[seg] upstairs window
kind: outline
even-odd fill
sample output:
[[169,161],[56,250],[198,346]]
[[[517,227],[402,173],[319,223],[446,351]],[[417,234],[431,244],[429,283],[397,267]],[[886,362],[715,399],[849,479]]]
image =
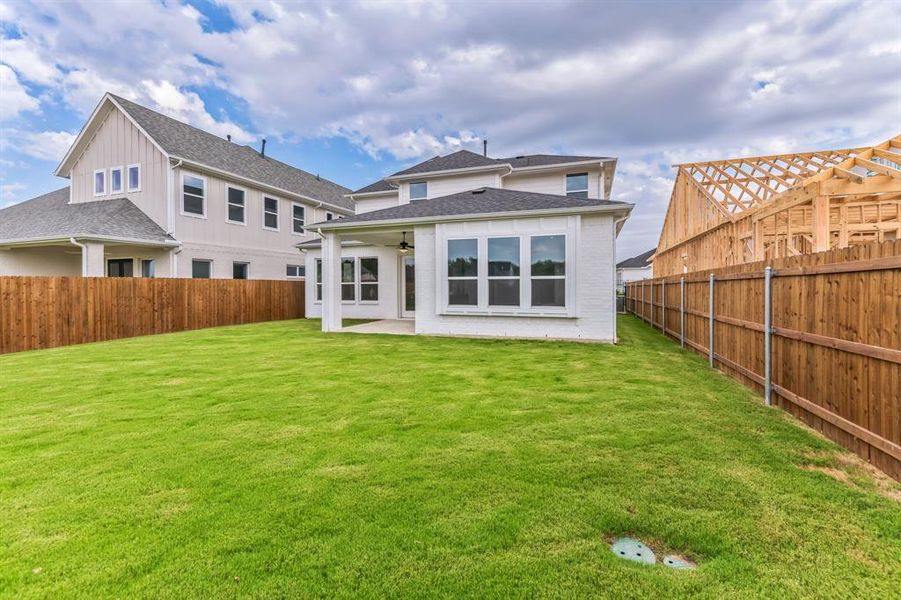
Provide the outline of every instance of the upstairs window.
[[231,223],[241,224],[245,224],[245,190],[228,186],[227,189],[227,221]]
[[123,190],[123,171],[122,167],[116,167],[110,169],[110,193],[121,193]]
[[135,192],[140,191],[141,180],[140,173],[140,164],[129,165],[127,171],[127,176],[128,192]]
[[410,183],[409,187],[410,191],[410,200],[422,200],[427,198],[428,189],[427,182],[416,182],[414,183]]
[[94,180],[93,195],[97,196],[106,195],[106,171],[102,169],[94,171]]
[[279,228],[279,223],[278,200],[270,197],[264,197],[263,210],[264,211],[263,218],[263,228],[277,231]]
[[478,306],[478,239],[457,239],[448,241],[447,261],[448,291],[448,304],[460,306]]
[[206,180],[201,177],[185,173],[182,178],[183,186],[183,198],[182,213],[191,216],[205,217],[206,191]]
[[588,173],[580,173],[578,174],[568,174],[566,177],[566,195],[570,197],[581,198],[588,198]]
[[298,234],[305,234],[305,208],[301,204],[292,203],[292,232]]

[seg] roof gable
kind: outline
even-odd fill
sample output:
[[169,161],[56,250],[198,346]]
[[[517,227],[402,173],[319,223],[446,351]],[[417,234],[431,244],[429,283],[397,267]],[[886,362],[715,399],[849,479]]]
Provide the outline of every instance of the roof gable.
[[400,177],[422,173],[483,167],[494,167],[502,165],[496,159],[492,159],[476,153],[464,149],[444,156],[437,156],[417,164],[409,168],[393,174],[389,177]]
[[657,248],[653,248],[639,255],[627,259],[617,263],[616,268],[643,268],[651,266],[650,258],[655,254]]

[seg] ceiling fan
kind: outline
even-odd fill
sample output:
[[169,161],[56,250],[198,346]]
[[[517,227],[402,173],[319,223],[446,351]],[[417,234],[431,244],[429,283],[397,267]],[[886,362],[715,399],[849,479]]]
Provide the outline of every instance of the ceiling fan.
[[406,233],[405,230],[402,234],[403,238],[401,242],[397,247],[401,254],[407,254],[410,250],[414,249],[414,246],[410,244],[406,241]]

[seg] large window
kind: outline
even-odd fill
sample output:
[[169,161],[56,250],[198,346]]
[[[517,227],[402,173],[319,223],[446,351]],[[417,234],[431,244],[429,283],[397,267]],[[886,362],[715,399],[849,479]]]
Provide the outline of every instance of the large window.
[[286,270],[286,276],[289,278],[301,278],[305,277],[305,267],[301,265],[292,265],[288,264]]
[[133,277],[133,259],[128,258],[126,259],[111,259],[107,261],[107,273],[108,277]]
[[292,203],[292,232],[298,234],[305,234],[305,210],[304,206],[296,203]]
[[185,173],[183,176],[183,196],[182,213],[191,216],[205,217],[206,193],[206,180],[201,177]]
[[570,197],[584,198],[588,198],[588,173],[580,173],[578,174],[568,174],[566,177],[566,195]]
[[248,279],[249,273],[249,263],[245,262],[233,262],[233,279]]
[[135,192],[140,191],[140,187],[141,183],[140,178],[140,164],[128,165],[127,172],[127,176],[128,192]]
[[227,186],[227,221],[231,223],[240,224],[246,224],[246,210],[245,199],[246,193],[243,189]]
[[119,193],[123,192],[123,167],[115,167],[110,169],[110,193]]
[[316,302],[321,302],[323,293],[322,260],[320,259],[315,259],[315,276],[316,298]]
[[488,280],[489,306],[520,306],[520,237],[503,237],[501,238],[491,238],[487,239],[488,263]]
[[274,230],[279,230],[279,213],[278,200],[270,197],[264,197],[263,202],[263,228]]
[[421,200],[427,198],[428,188],[427,182],[416,182],[409,184],[410,196],[410,200]]
[[94,179],[93,196],[100,196],[106,194],[106,173],[105,169],[103,169],[94,171]]
[[343,258],[341,262],[341,300],[347,302],[353,302],[355,299],[355,258]]
[[531,305],[539,307],[565,307],[565,272],[566,262],[565,235],[531,236]]
[[208,279],[211,278],[211,273],[212,261],[201,259],[192,259],[192,278]]
[[364,257],[359,258],[360,272],[360,302],[378,302],[379,298],[379,289],[378,258],[374,257]]
[[448,283],[448,305],[473,306],[478,305],[478,239],[456,239],[448,241],[447,269]]

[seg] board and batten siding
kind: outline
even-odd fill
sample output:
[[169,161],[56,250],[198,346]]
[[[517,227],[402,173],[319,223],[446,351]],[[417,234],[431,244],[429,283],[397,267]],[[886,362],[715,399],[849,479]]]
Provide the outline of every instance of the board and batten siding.
[[[419,226],[414,229],[416,244],[416,334],[423,334],[532,338],[571,339],[611,342],[616,340],[614,262],[615,250],[614,217],[607,215],[584,215],[571,217],[534,218]],[[575,254],[566,257],[575,264],[575,280],[571,289],[575,290],[575,317],[475,315],[444,314],[437,293],[443,288],[437,278],[446,276],[446,264],[438,264],[438,247],[449,237],[492,235],[517,235],[548,234],[570,230],[570,219],[575,220],[572,228],[576,233]]]
[[[71,203],[101,200],[126,197],[165,230],[167,226],[167,162],[165,157],[154,144],[118,109],[112,109],[73,166],[70,176]],[[128,193],[127,168],[133,164],[140,164],[140,191]],[[123,191],[109,194],[110,182],[109,168],[123,167]],[[105,168],[107,193],[102,196],[93,196],[94,171]]]
[[[496,173],[459,174],[447,176],[427,176],[420,180],[428,182],[427,199],[436,198],[483,187],[493,187],[498,188],[502,187],[500,176]],[[399,186],[400,204],[410,203],[410,182],[404,182]]]
[[370,197],[363,197],[355,200],[355,214],[359,214],[396,206],[400,204],[399,200],[398,191],[389,195]]
[[566,195],[566,174],[588,173],[588,197],[596,199],[604,198],[601,188],[601,170],[597,167],[590,168],[580,167],[564,169],[555,169],[551,172],[533,172],[529,173],[515,172],[503,177],[503,188],[508,189],[528,192],[559,195]]

